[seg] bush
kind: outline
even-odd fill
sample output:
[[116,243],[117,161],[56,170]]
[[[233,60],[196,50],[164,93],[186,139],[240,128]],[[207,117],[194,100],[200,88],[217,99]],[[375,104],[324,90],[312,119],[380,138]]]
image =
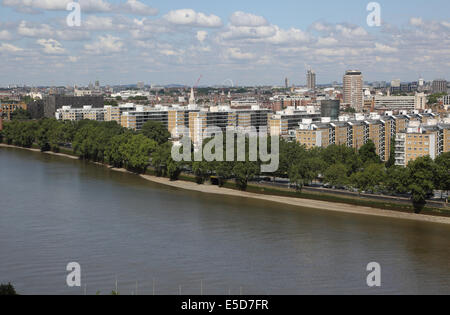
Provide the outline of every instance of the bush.
[[0,287],[0,296],[13,296],[18,295],[13,286],[9,283],[7,285],[1,284]]

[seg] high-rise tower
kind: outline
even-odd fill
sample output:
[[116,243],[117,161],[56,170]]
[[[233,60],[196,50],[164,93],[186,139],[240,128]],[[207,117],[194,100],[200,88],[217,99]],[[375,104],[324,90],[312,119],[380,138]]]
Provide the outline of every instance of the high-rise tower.
[[364,102],[363,95],[363,76],[361,71],[355,70],[350,70],[345,73],[343,80],[344,98],[344,103],[348,104],[358,112],[362,111]]
[[307,88],[312,91],[315,91],[316,89],[316,73],[312,70],[311,69],[307,71]]

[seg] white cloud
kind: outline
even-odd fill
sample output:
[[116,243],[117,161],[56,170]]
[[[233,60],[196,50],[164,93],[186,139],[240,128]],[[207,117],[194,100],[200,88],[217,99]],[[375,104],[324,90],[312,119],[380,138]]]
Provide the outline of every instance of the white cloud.
[[422,19],[423,18],[420,18],[414,17],[410,19],[409,23],[413,26],[422,26],[424,23]]
[[35,26],[29,26],[26,21],[21,21],[17,29],[17,33],[25,37],[52,37],[54,33],[52,27],[46,24],[42,24]]
[[66,51],[58,41],[53,39],[41,39],[37,40],[37,43],[42,46],[42,48],[43,52],[47,54],[54,55],[64,54]]
[[240,50],[240,48],[228,48],[227,51],[227,56],[230,58],[240,60],[249,60],[255,58],[255,55],[251,53],[245,53]]
[[13,37],[11,33],[7,30],[1,30],[0,33],[0,40],[9,40],[13,39]]
[[198,31],[196,35],[197,40],[201,42],[205,41],[208,36],[208,32],[204,31]]
[[359,37],[367,36],[368,34],[366,30],[364,28],[356,26],[349,26],[341,24],[337,24],[339,25],[336,25],[336,30],[341,33],[341,35],[348,38]]
[[398,50],[397,48],[388,46],[383,44],[377,43],[375,43],[375,51],[385,53],[393,53],[398,52]]
[[272,26],[248,27],[241,27],[230,25],[220,36],[224,39],[255,39],[268,38],[276,35],[277,30]]
[[158,9],[153,8],[139,1],[135,0],[127,0],[127,2],[119,7],[121,10],[125,10],[125,12],[136,15],[149,16],[156,16],[158,13]]
[[[66,11],[67,4],[74,1],[70,0],[3,0],[3,5],[8,7],[12,7],[18,10],[31,13],[37,10],[62,11]],[[108,12],[112,10],[112,5],[108,2],[104,0],[79,0],[80,5],[83,12]]]
[[338,40],[332,37],[319,37],[317,42],[319,46],[329,46],[336,45],[340,42]]
[[275,32],[274,36],[271,37],[267,39],[267,42],[269,42],[273,44],[283,44],[299,42],[307,42],[310,38],[310,36],[306,33],[299,29],[293,28],[286,30],[281,29],[277,26],[274,26]]
[[88,44],[84,44],[84,48],[88,53],[101,55],[105,54],[118,53],[124,51],[124,44],[120,38],[109,35],[99,36],[95,42]]
[[0,52],[1,52],[15,53],[23,51],[23,49],[19,47],[15,46],[11,44],[6,43],[2,43],[0,46]]
[[241,11],[237,11],[231,15],[230,20],[231,24],[235,26],[242,26],[253,27],[264,26],[269,24],[267,20],[263,17],[248,13],[243,12]]
[[83,28],[85,28],[89,30],[113,30],[115,27],[115,23],[112,16],[89,16],[83,20],[82,24]]
[[170,11],[166,16],[165,14],[164,19],[171,23],[178,25],[183,25],[187,26],[200,27],[215,28],[222,27],[222,21],[218,16],[214,15],[207,15],[203,13],[195,11],[191,9],[180,9],[182,10]]

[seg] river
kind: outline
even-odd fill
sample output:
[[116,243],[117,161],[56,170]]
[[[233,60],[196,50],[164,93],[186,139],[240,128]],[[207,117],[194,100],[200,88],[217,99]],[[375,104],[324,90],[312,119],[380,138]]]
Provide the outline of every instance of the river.
[[[0,283],[11,282],[20,294],[109,294],[117,286],[120,294],[257,294],[450,294],[450,226],[437,224],[299,208],[242,198],[209,195],[157,185],[134,175],[111,171],[104,167],[80,161],[17,149],[0,148]],[[69,262],[77,262],[81,265],[82,287],[69,288],[66,283],[66,267]],[[381,265],[381,288],[368,288],[366,265],[374,261]]]

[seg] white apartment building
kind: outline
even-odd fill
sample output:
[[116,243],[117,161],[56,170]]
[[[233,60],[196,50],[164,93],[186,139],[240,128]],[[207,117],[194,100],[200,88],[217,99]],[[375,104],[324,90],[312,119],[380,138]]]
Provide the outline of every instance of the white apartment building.
[[381,96],[379,95],[375,96],[375,108],[383,108],[389,111],[396,110],[426,110],[427,98],[424,93],[418,93],[414,96]]
[[83,106],[83,108],[73,108],[70,106],[64,106],[56,111],[55,116],[57,120],[70,121],[91,120],[100,121],[104,121],[105,117],[106,110],[103,108],[92,108],[92,106]]

